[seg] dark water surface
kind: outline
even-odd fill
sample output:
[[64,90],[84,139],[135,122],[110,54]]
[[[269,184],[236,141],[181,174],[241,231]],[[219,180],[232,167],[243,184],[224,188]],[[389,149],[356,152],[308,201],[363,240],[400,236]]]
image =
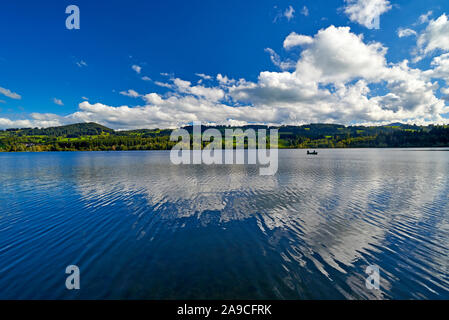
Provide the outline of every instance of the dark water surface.
[[[0,299],[136,298],[140,299],[249,298],[313,299],[334,298],[376,299],[449,298],[449,152],[391,149],[349,150],[320,150],[318,156],[305,156],[305,150],[279,150],[279,172],[273,176],[260,176],[257,166],[171,165],[168,152],[92,152],[0,154]],[[68,291],[65,287],[65,267],[71,264],[79,266],[81,273],[81,291]],[[380,290],[368,290],[365,285],[367,265],[378,265],[380,269]]]

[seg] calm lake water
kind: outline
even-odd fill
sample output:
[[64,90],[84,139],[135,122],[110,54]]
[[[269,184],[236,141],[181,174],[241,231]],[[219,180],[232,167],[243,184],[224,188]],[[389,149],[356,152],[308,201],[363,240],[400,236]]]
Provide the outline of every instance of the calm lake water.
[[[354,149],[350,150],[319,150],[319,156],[307,156],[305,150],[279,150],[279,172],[273,176],[260,176],[257,166],[171,165],[168,152],[122,152],[0,153],[0,299],[124,299],[268,298],[291,299],[449,299],[449,152],[438,150]],[[82,289],[69,291],[65,287],[65,268],[72,263],[80,267]],[[365,285],[367,265],[377,265],[380,269],[380,290],[368,290]]]

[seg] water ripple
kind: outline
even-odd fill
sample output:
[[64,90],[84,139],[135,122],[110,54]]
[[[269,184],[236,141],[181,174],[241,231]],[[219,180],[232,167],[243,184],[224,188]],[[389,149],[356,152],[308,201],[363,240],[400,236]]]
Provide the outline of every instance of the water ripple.
[[[322,150],[318,157],[307,157],[302,150],[280,150],[279,172],[274,176],[259,176],[257,166],[174,166],[168,162],[168,152],[126,152],[11,154],[0,154],[0,203],[0,298],[88,298],[185,298],[190,298],[370,299],[449,298],[449,153],[395,150]],[[64,287],[65,266],[76,263],[81,268],[83,290],[69,293]],[[379,265],[382,285],[378,292],[365,288],[365,268],[369,265]]]

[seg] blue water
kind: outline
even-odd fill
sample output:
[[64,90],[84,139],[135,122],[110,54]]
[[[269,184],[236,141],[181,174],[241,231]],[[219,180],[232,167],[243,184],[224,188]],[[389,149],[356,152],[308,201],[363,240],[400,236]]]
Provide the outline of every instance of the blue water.
[[[351,150],[320,150],[318,156],[306,156],[304,150],[279,150],[279,172],[273,176],[260,176],[257,166],[170,165],[169,152],[78,152],[56,153],[0,153],[0,299],[187,299],[236,298],[321,299],[449,299],[449,152],[436,150],[407,150],[355,149]],[[77,264],[81,273],[81,289],[68,291],[65,286],[65,267]],[[380,290],[366,289],[367,265],[378,265],[380,270]]]

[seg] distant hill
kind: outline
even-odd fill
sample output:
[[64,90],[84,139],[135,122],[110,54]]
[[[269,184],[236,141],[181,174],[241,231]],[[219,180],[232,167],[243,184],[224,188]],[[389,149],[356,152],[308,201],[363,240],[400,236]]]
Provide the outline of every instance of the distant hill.
[[114,134],[115,132],[114,130],[101,125],[96,123],[91,122],[89,123],[83,123],[73,124],[62,126],[45,128],[41,129],[37,128],[10,129],[6,130],[10,132],[15,132],[19,136],[36,136],[40,135],[47,136],[53,136],[76,137],[87,136],[100,135],[105,133]]

